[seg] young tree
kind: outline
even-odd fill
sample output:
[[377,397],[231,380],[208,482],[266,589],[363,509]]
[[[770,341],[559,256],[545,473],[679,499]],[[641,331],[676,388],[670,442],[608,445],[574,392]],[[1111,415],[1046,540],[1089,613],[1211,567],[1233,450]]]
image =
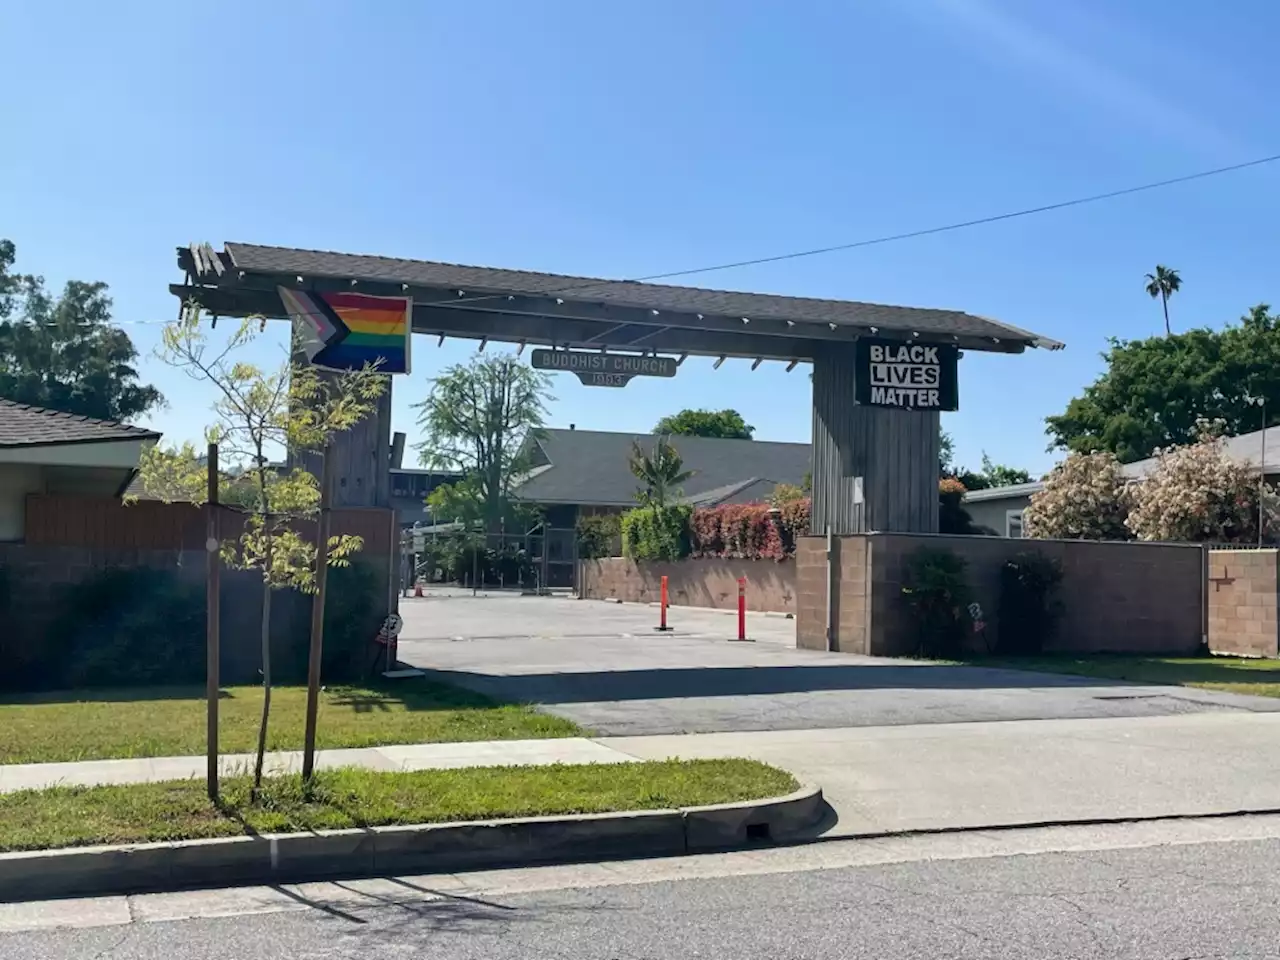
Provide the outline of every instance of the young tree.
[[1046,539],[1124,540],[1132,538],[1126,523],[1130,508],[1132,493],[1119,461],[1109,453],[1071,454],[1049,474],[1041,491],[1033,495],[1022,515],[1026,537]]
[[666,436],[661,436],[656,441],[651,451],[646,451],[638,441],[633,441],[629,464],[630,470],[643,486],[637,490],[636,499],[644,505],[660,509],[666,506],[669,498],[678,494],[678,485],[693,476],[693,471],[684,470],[682,458]]
[[1154,273],[1147,273],[1145,277],[1147,282],[1145,288],[1148,295],[1154,299],[1159,298],[1162,304],[1167,337],[1172,335],[1168,311],[1168,298],[1180,290],[1181,281],[1178,271],[1158,264]]
[[1203,422],[1198,442],[1157,452],[1157,464],[1142,482],[1133,486],[1133,507],[1126,522],[1130,530],[1141,540],[1240,543],[1259,543],[1259,521],[1265,534],[1277,507],[1274,491],[1264,485],[1257,469],[1232,459],[1226,452],[1220,435],[1221,425]]
[[512,490],[531,466],[528,439],[543,428],[550,383],[548,377],[529,368],[512,354],[478,355],[468,364],[450,367],[434,380],[428,398],[415,406],[424,436],[419,448],[422,465],[461,471],[466,478],[455,495],[469,495],[489,533],[497,532],[504,517],[512,511]]
[[1155,449],[1195,442],[1198,420],[1221,420],[1229,437],[1259,429],[1257,399],[1265,399],[1268,411],[1280,411],[1280,315],[1271,313],[1269,305],[1259,304],[1239,321],[1220,330],[1194,329],[1173,336],[1131,341],[1111,340],[1104,356],[1105,372],[1068,405],[1063,414],[1045,419],[1053,446],[1073,452],[1109,451],[1126,463],[1152,455]]
[[16,250],[10,241],[0,239],[0,398],[104,420],[132,420],[164,402],[159,392],[152,386],[139,384],[134,344],[124,331],[111,325],[111,304],[106,284],[70,281],[58,297],[47,291],[43,277],[12,273]]
[[746,423],[740,413],[732,409],[717,411],[686,409],[674,415],[663,417],[655,426],[651,432],[658,435],[678,435],[749,440],[753,438],[754,428]]
[[[270,454],[284,450],[323,451],[334,435],[353,427],[373,411],[387,380],[372,367],[324,377],[314,366],[292,366],[287,359],[275,370],[268,371],[238,357],[260,334],[259,319],[245,319],[222,348],[211,345],[201,321],[202,310],[192,303],[181,320],[164,328],[160,359],[194,379],[214,386],[219,396],[213,407],[215,422],[206,431],[227,462],[247,463],[250,484],[244,484],[244,474],[234,479],[239,501],[247,510],[241,535],[221,543],[221,557],[229,566],[260,571],[263,581],[260,638],[264,694],[254,770],[254,796],[261,787],[271,703],[272,683],[270,629],[272,591],[285,588],[314,592],[318,549],[297,531],[297,521],[317,515],[321,496],[318,479],[304,469],[280,470],[270,466]],[[160,500],[205,502],[206,468],[191,445],[187,444],[178,449],[155,447],[142,458],[139,471],[144,491]],[[343,566],[362,546],[361,538],[345,535],[328,538],[328,565]],[[232,477],[221,477],[219,486],[233,486]]]

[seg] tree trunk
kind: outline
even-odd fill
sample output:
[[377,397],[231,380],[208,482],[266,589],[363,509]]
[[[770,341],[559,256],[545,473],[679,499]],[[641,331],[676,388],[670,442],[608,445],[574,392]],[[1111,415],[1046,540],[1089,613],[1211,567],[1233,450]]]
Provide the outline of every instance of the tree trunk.
[[1168,312],[1167,301],[1167,293],[1162,292],[1161,296],[1167,337],[1171,337],[1171,329]]
[[251,800],[256,800],[262,784],[272,691],[270,636],[271,616],[271,599],[272,591],[269,576],[271,568],[273,539],[269,532],[266,536],[264,555],[264,569],[261,629],[261,651],[263,682],[263,703],[255,762],[253,786],[251,793]]

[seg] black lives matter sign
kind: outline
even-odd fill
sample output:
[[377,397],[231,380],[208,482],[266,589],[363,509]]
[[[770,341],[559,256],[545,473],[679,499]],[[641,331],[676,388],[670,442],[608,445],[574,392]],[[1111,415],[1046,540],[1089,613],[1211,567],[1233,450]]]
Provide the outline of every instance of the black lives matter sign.
[[871,339],[860,339],[856,346],[855,399],[858,404],[912,410],[955,411],[958,407],[957,371],[958,365],[958,350],[955,346]]

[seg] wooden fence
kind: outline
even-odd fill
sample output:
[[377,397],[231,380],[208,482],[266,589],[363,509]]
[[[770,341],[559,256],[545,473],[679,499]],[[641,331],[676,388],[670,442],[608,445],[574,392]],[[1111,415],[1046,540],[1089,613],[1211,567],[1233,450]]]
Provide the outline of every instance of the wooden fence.
[[[187,503],[168,504],[156,501],[140,501],[127,505],[117,500],[33,494],[26,498],[25,543],[34,546],[68,546],[107,550],[203,549],[206,539],[206,509]],[[363,552],[369,557],[388,558],[399,544],[395,512],[386,508],[334,508],[331,520],[331,534],[360,535],[364,540]],[[220,535],[225,539],[235,538],[241,532],[245,514],[224,507]],[[295,527],[306,535],[314,536],[315,521],[299,521]]]

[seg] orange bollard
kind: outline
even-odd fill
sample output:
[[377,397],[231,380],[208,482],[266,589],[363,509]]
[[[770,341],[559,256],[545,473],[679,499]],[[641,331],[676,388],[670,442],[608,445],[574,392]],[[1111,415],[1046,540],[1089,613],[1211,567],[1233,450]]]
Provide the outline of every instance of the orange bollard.
[[746,577],[740,577],[737,580],[737,639],[742,640],[746,640]]
[[667,625],[668,592],[668,577],[664,575],[661,579],[660,606],[660,624],[654,629],[660,632],[668,632],[672,629]]

